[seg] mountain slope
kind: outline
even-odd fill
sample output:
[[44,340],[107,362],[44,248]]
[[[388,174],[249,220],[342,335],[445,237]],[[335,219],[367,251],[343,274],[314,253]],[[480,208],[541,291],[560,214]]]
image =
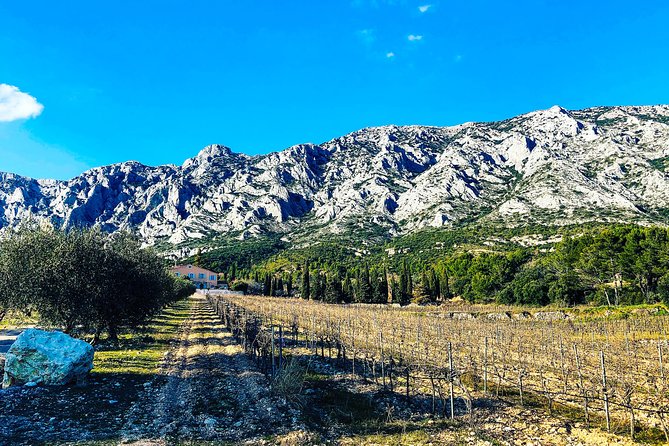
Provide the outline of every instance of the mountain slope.
[[665,223],[669,214],[669,176],[665,170],[669,164],[669,106],[601,107],[571,112],[556,106],[495,123],[469,123],[451,127],[391,126],[364,129],[319,145],[303,144],[263,156],[246,156],[219,145],[209,146],[180,166],[149,167],[133,161],[92,169],[68,181],[36,180],[0,172],[0,227],[12,227],[31,217],[44,218],[60,225],[97,225],[107,231],[135,230],[149,243],[176,245],[191,240],[226,235],[242,239],[267,232],[280,233],[291,240],[310,240],[330,234],[387,237],[431,226],[449,226],[475,221],[507,225],[564,224],[585,221],[628,221]]

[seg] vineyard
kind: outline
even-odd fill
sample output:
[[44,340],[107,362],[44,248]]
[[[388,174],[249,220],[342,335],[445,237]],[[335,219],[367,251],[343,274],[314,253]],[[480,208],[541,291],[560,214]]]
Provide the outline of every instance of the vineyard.
[[[529,317],[503,318],[498,314],[446,313],[442,310],[413,309],[409,310],[383,306],[361,305],[339,306],[303,300],[249,296],[211,296],[210,301],[225,324],[239,337],[247,352],[254,355],[273,375],[287,363],[288,357],[300,351],[308,355],[332,359],[352,373],[374,382],[410,401],[417,400],[426,401],[434,417],[471,417],[484,400],[502,398],[515,404],[543,406],[551,414],[557,411],[587,425],[638,438],[660,437],[669,441],[669,391],[666,365],[668,316],[639,315],[619,320],[541,320]],[[288,353],[285,348],[290,343],[294,348]]]

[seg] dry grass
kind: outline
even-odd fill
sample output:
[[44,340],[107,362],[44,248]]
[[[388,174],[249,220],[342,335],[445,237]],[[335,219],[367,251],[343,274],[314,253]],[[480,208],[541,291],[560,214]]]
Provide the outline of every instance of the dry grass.
[[[653,307],[634,308],[651,311],[626,312],[626,318],[612,317],[601,309],[589,312],[587,318],[563,320],[493,320],[483,317],[461,320],[440,317],[423,309],[400,309],[378,306],[353,306],[331,305],[309,301],[246,296],[229,298],[229,302],[261,316],[267,321],[287,327],[297,320],[305,340],[314,340],[320,345],[344,345],[350,361],[354,357],[359,369],[373,361],[386,363],[386,371],[390,360],[403,366],[397,370],[395,380],[398,386],[404,385],[402,371],[409,367],[410,373],[424,378],[412,384],[412,392],[430,393],[425,377],[436,378],[438,391],[447,391],[448,345],[452,346],[455,375],[462,377],[463,386],[456,386],[457,396],[467,396],[464,392],[481,391],[484,365],[488,376],[488,389],[494,395],[499,388],[509,394],[519,394],[521,376],[525,403],[533,396],[547,406],[549,401],[572,408],[574,414],[582,413],[583,399],[587,395],[593,423],[601,425],[603,418],[602,372],[599,353],[604,353],[610,407],[614,425],[624,429],[630,415],[634,412],[638,435],[654,442],[662,428],[659,408],[669,407],[669,345],[666,334],[669,329],[669,319],[661,309],[651,314]],[[660,370],[659,352],[663,351],[663,366]],[[591,316],[600,312],[601,318]]]

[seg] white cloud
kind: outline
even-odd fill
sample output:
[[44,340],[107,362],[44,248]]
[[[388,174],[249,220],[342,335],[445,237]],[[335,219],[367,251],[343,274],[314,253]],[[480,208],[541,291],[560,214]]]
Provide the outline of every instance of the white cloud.
[[395,53],[393,52],[389,52],[387,53],[386,54],[386,58],[391,59],[395,57]]
[[6,84],[0,84],[0,122],[7,122],[39,116],[44,108],[33,96],[20,91],[17,87]]
[[411,34],[407,37],[409,41],[419,41],[423,39],[423,36],[421,35],[417,35]]
[[427,4],[425,5],[419,6],[418,8],[421,13],[426,13],[432,6],[431,4]]

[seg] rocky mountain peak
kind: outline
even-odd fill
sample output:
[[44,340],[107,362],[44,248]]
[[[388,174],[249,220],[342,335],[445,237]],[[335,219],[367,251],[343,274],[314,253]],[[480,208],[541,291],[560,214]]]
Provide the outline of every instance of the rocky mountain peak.
[[281,232],[287,239],[306,241],[344,233],[361,237],[365,234],[393,236],[429,226],[452,226],[471,221],[506,224],[567,224],[595,220],[669,223],[667,207],[669,200],[669,112],[668,106],[604,107],[572,111],[556,106],[494,123],[469,123],[453,127],[390,126],[365,128],[321,144],[300,144],[279,152],[253,157],[237,153],[222,145],[210,145],[180,166],[149,167],[133,161],[94,169],[68,181],[35,180],[0,172],[0,228],[14,226],[24,219],[39,217],[61,225],[96,225],[108,231],[132,230],[151,243],[186,245],[197,239],[223,236],[246,238],[269,232]]
[[233,152],[229,147],[218,144],[213,144],[207,146],[198,153],[195,157],[187,159],[182,166],[184,168],[188,168],[195,165],[209,164],[218,160],[222,159],[226,160],[233,159],[237,157],[246,157],[246,155]]

